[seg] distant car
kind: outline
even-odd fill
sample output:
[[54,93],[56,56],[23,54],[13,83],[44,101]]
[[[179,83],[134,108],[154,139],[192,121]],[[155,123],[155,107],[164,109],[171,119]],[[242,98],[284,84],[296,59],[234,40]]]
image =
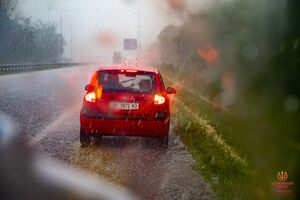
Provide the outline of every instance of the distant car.
[[86,93],[84,96],[83,103],[80,115],[80,141],[82,146],[88,146],[93,136],[103,136],[107,135],[114,136],[133,136],[156,137],[160,138],[160,144],[164,147],[168,147],[168,138],[170,122],[170,100],[167,94],[176,94],[176,89],[169,87],[166,90],[160,73],[157,69],[142,67],[115,66],[103,67],[94,74],[89,84],[85,87]]

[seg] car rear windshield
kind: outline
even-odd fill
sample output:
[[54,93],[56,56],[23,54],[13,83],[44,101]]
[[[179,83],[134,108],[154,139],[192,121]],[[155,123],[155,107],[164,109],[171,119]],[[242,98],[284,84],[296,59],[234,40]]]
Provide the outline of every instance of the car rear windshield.
[[132,71],[120,70],[108,70],[106,71],[100,71],[99,74],[99,82],[103,87],[104,92],[117,92],[138,93],[152,93],[155,91],[156,85],[155,74],[151,72]]

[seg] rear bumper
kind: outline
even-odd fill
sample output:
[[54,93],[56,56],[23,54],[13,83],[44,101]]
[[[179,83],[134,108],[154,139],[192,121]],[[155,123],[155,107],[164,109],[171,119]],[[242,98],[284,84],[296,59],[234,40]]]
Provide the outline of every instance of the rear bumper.
[[157,137],[164,136],[168,134],[170,121],[169,118],[162,120],[148,121],[150,120],[130,120],[108,119],[103,119],[87,118],[81,115],[80,120],[81,130],[89,134],[94,135],[102,135],[125,136],[134,136]]

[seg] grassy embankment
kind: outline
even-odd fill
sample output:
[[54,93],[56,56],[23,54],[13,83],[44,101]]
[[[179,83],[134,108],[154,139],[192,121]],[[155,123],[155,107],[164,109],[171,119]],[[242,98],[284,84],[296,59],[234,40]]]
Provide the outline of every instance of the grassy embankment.
[[245,152],[242,151],[241,144],[237,140],[235,134],[239,134],[237,130],[239,127],[232,124],[234,116],[229,110],[219,109],[215,108],[211,102],[190,87],[182,84],[182,80],[186,79],[183,74],[177,74],[167,70],[161,69],[162,74],[167,86],[173,86],[177,88],[177,93],[174,97],[172,104],[172,125],[175,133],[179,135],[186,146],[188,150],[196,161],[194,167],[204,178],[211,186],[220,199],[255,199],[259,198],[260,193],[255,183],[253,171],[249,165]]

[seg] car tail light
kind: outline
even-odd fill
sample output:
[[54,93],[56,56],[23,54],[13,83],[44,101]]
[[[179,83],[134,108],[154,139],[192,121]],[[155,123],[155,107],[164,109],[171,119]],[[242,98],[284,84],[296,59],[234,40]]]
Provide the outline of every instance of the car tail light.
[[94,92],[88,92],[85,96],[85,100],[89,102],[95,102],[96,100],[96,93]]
[[93,91],[87,92],[87,94],[85,96],[85,100],[89,102],[96,102],[97,100],[101,98],[102,94],[102,86],[96,86],[96,89]]
[[160,95],[155,94],[157,95],[154,96],[154,104],[158,104],[159,105],[164,103],[165,101],[165,97],[164,97]]

